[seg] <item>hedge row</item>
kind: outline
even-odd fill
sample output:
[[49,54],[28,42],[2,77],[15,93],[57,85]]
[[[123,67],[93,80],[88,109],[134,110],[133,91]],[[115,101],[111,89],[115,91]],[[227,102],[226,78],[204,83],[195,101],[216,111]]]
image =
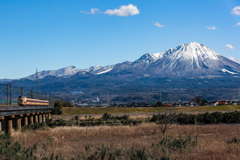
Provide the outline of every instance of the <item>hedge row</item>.
[[[211,124],[230,123],[240,123],[240,113],[239,111],[235,111],[233,112],[224,112],[226,113],[219,112],[215,112],[211,113],[207,112],[203,114],[188,114],[184,113],[174,114],[166,115],[169,116],[174,116],[175,122],[176,123],[184,125],[185,124]],[[159,114],[157,115],[153,115],[153,116],[150,120],[150,122],[154,122],[158,121],[162,119],[163,114]]]

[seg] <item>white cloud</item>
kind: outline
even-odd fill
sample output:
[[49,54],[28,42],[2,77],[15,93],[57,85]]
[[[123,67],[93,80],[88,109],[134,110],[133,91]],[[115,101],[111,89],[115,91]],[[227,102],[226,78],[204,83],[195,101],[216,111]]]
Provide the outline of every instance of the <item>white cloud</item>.
[[235,27],[240,26],[240,22],[236,24]]
[[207,28],[213,30],[217,29],[216,26],[208,27],[207,25]]
[[127,16],[125,17],[130,16],[136,15],[140,13],[139,9],[137,8],[138,7],[131,4],[128,5],[123,5],[118,8],[120,9],[115,9],[113,10],[109,9],[104,12],[104,14],[107,14],[111,16],[113,15],[120,16]]
[[158,22],[156,22],[155,25],[156,26],[160,28],[165,27],[165,25],[161,24]]
[[235,6],[237,7],[234,7],[231,13],[232,14],[234,14],[240,16],[240,6]]
[[98,8],[91,8],[90,12],[81,11],[81,13],[88,14],[95,14],[98,13],[96,12],[101,13]]
[[227,48],[225,49],[229,50],[233,50],[235,48],[230,44],[228,44],[224,46]]
[[239,60],[229,55],[229,59],[235,62],[239,63]]

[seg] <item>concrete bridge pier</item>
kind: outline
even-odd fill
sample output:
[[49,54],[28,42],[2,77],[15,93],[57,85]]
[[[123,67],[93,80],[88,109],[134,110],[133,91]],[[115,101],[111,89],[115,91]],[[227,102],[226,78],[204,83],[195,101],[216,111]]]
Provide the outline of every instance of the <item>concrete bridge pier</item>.
[[24,117],[24,126],[27,126],[28,124],[28,116],[30,116],[30,114],[25,114]]
[[48,118],[51,119],[51,114],[49,110],[48,114]]
[[39,116],[39,112],[37,112],[35,116],[35,123],[39,122],[38,121]]
[[29,124],[38,123],[38,122],[42,123],[46,123],[46,116],[51,117],[50,112],[53,108],[54,107],[44,106],[32,106],[28,107],[20,106],[2,106],[4,107],[0,107],[0,133],[3,132],[7,133],[12,134],[14,129],[20,131],[22,128],[22,126],[28,126]]
[[5,130],[7,134],[8,132],[11,136],[12,135],[13,129],[13,125],[12,121],[15,117],[15,115],[11,115],[13,116],[7,116],[6,119],[6,126],[5,124],[6,128]]
[[43,123],[46,124],[45,117],[45,113],[43,113]]
[[42,123],[42,112],[40,112],[39,117],[39,123]]
[[30,116],[30,124],[33,124],[34,122],[33,115],[34,117],[35,113],[31,113]]
[[15,121],[16,126],[16,130],[20,131],[21,129],[21,121],[23,117],[23,114],[19,114],[21,115],[16,116]]
[[2,132],[2,125],[4,118],[5,117],[0,117],[0,132]]

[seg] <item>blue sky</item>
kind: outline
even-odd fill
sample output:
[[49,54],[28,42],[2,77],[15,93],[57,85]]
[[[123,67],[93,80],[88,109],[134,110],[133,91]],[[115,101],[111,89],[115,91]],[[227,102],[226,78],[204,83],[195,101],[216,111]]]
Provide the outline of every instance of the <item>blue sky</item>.
[[240,0],[144,0],[114,0],[93,0],[89,1],[77,0],[65,1],[59,0],[15,0],[1,0],[0,5],[0,79],[7,78],[22,78],[34,73],[37,67],[39,71],[46,70],[54,70],[69,66],[75,66],[80,69],[84,69],[93,66],[98,65],[105,66],[123,62],[128,60],[133,61],[137,59],[146,52],[151,54],[173,48],[183,43],[198,42],[203,44],[224,56],[228,58],[234,59],[240,62]]

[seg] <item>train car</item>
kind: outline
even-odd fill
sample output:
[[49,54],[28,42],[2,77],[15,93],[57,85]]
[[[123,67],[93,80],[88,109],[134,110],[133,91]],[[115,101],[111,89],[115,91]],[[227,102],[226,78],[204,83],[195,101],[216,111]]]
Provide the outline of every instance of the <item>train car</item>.
[[18,99],[18,105],[21,106],[49,106],[49,101],[45,100],[34,99],[28,98],[24,96],[19,96]]

